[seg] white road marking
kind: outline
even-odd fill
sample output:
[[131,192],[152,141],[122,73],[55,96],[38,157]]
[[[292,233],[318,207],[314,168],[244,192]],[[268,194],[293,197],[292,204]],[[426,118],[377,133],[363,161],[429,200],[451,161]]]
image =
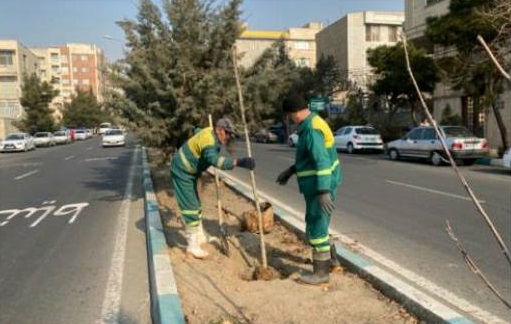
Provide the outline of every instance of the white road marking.
[[122,284],[123,278],[125,257],[127,233],[130,207],[135,170],[135,165],[139,152],[138,146],[132,157],[128,180],[125,190],[123,200],[117,217],[118,221],[115,232],[117,233],[112,258],[105,295],[103,300],[101,318],[96,321],[97,324],[101,323],[114,324],[119,323],[122,291]]
[[73,155],[65,157],[65,160],[69,160],[75,157],[75,155]]
[[[446,192],[436,190],[427,188],[399,182],[388,180],[384,180],[389,183],[406,187],[416,189],[418,190],[445,196],[469,201],[473,201],[470,197],[458,195]],[[479,203],[483,203],[486,201],[482,200],[479,200]]]
[[13,179],[15,180],[19,180],[23,178],[27,177],[36,173],[40,171],[38,170],[35,170],[31,171],[27,173],[21,175]]
[[101,158],[90,158],[83,160],[86,162],[96,161],[111,160],[115,160],[119,157],[105,157]]

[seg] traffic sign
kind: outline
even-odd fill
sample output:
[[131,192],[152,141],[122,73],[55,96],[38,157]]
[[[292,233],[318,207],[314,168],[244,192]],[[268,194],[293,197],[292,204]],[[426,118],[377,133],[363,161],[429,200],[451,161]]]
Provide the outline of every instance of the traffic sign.
[[311,111],[323,111],[325,108],[326,99],[322,97],[317,97],[315,98],[311,98],[309,101],[309,107]]

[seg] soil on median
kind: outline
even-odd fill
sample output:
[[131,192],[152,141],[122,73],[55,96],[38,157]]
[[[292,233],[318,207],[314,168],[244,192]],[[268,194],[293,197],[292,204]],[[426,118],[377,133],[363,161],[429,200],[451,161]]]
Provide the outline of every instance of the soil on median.
[[[418,323],[417,319],[411,316],[398,304],[389,300],[358,276],[344,271],[333,273],[328,287],[315,287],[300,285],[293,280],[302,272],[311,270],[310,250],[301,239],[277,221],[272,231],[264,236],[268,266],[278,275],[272,280],[254,280],[255,269],[261,267],[260,236],[242,230],[241,213],[254,209],[253,203],[221,184],[221,201],[231,213],[224,213],[224,220],[228,227],[229,257],[222,254],[217,241],[210,242],[205,248],[211,255],[205,260],[191,259],[184,254],[185,244],[184,227],[179,217],[177,205],[169,178],[168,165],[155,163],[155,153],[150,151],[150,163],[154,188],[158,201],[172,265],[186,321],[191,324],[216,323],[259,323],[263,324],[282,323]],[[201,179],[200,194],[203,211],[203,223],[206,231],[213,237],[220,237],[217,214],[215,178],[205,173]]]

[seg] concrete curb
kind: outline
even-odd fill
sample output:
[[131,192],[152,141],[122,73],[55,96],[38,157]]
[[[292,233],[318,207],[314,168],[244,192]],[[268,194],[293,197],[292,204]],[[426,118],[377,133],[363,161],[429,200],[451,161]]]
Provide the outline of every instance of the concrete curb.
[[[454,310],[410,285],[386,271],[381,267],[349,249],[346,245],[339,243],[335,243],[338,256],[342,264],[351,271],[359,275],[378,289],[385,295],[401,304],[405,309],[427,323],[466,324],[474,324],[476,323],[466,318]],[[299,235],[303,237],[304,233],[305,225],[303,221],[297,217],[297,212],[284,207],[279,201],[268,196],[261,192],[258,192],[260,199],[270,202],[274,208],[274,214],[289,228]],[[224,172],[218,171],[219,175],[226,185],[250,200],[254,200],[252,189],[236,181],[230,176]],[[340,235],[337,233],[331,232],[333,236]]]
[[151,306],[151,316],[154,324],[185,324],[184,314],[181,307],[181,302],[178,293],[176,283],[169,256],[166,252],[167,246],[156,197],[154,192],[150,169],[148,165],[146,148],[144,146],[142,159],[143,167],[143,182],[145,195],[146,240],[147,244],[150,284]]
[[483,158],[479,158],[476,162],[476,164],[480,165],[499,166],[503,166],[503,160],[489,157],[485,157]]

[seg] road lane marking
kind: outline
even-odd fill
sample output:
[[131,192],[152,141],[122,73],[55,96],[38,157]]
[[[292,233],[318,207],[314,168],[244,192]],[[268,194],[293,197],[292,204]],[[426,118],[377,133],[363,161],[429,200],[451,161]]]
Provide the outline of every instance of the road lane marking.
[[104,157],[102,158],[89,158],[84,160],[85,162],[98,161],[111,160],[115,160],[119,158],[117,157]]
[[[402,186],[427,192],[445,196],[453,198],[465,200],[469,201],[473,200],[469,197],[463,196],[450,193],[441,191],[413,185],[389,180],[384,180],[387,182],[393,184]],[[483,200],[479,200],[479,203],[485,203],[485,201]]]
[[65,160],[69,160],[75,157],[75,155],[73,155],[65,157]]
[[132,191],[134,179],[136,162],[139,152],[138,146],[133,154],[127,183],[117,218],[116,235],[114,250],[111,263],[105,295],[103,300],[101,318],[95,322],[98,324],[115,324],[119,323],[121,312],[120,306],[121,306],[122,285],[124,269],[126,246],[130,207],[130,203],[132,198]]
[[15,180],[19,180],[34,174],[40,171],[38,170],[35,170],[31,171],[27,173],[21,175],[13,179]]

